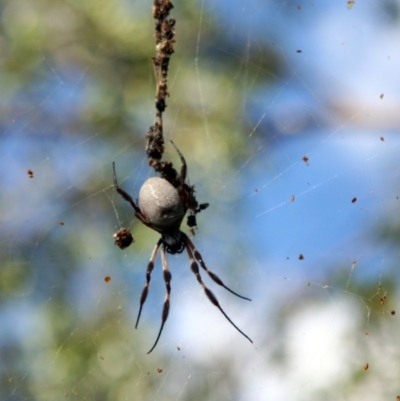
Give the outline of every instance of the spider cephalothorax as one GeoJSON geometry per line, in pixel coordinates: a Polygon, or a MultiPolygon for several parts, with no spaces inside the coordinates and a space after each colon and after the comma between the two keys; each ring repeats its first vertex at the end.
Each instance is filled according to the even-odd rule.
{"type": "MultiPolygon", "coordinates": [[[[180,175],[170,179],[172,183],[165,178],[157,177],[149,178],[143,185],[139,194],[139,206],[135,203],[130,195],[119,187],[115,171],[115,166],[113,162],[114,176],[114,185],[116,190],[133,208],[136,216],[143,224],[160,233],[161,237],[157,243],[151,255],[146,274],[146,282],[141,295],[139,312],[135,327],[137,328],[143,306],[147,298],[152,272],[157,254],[161,246],[162,265],[167,292],[163,308],[161,326],[156,341],[148,353],[152,352],[157,344],[168,316],[170,303],[171,281],[172,276],[169,269],[166,253],[174,254],[181,253],[186,249],[189,257],[191,269],[208,298],[237,330],[251,342],[253,341],[235,325],[221,307],[215,295],[205,286],[200,275],[198,264],[211,278],[215,282],[233,294],[245,300],[251,300],[238,294],[226,286],[218,276],[207,268],[201,256],[188,236],[179,229],[187,211],[192,211],[187,220],[190,228],[196,226],[196,214],[205,209],[209,204],[198,204],[194,196],[194,187],[189,185],[186,181],[187,164],[183,156],[172,142],[179,155],[182,162],[180,175]]],[[[122,250],[131,244],[133,240],[128,229],[123,229],[114,235],[117,244],[122,250]]]]}
{"type": "Polygon", "coordinates": [[[168,233],[163,233],[161,238],[162,242],[163,245],[166,251],[167,252],[171,254],[182,253],[185,248],[185,243],[184,239],[180,230],[170,234],[168,233]]]}

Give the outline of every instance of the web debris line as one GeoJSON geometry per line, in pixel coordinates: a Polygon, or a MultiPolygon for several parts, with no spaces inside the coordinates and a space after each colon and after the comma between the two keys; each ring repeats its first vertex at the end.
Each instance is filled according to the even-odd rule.
{"type": "Polygon", "coordinates": [[[156,21],[155,23],[154,34],[156,41],[156,48],[157,56],[152,58],[152,63],[156,82],[155,111],[155,119],[153,124],[146,135],[146,152],[148,159],[148,163],[156,172],[160,174],[161,178],[165,179],[176,188],[181,187],[181,176],[173,166],[172,161],[162,161],[165,148],[163,120],[163,114],[167,108],[166,100],[170,95],[168,88],[168,77],[170,58],[174,52],[175,34],[174,28],[176,23],[175,19],[169,18],[169,13],[174,6],[169,0],[154,0],[153,7],[153,16],[156,21]]]}
{"type": "Polygon", "coordinates": [[[161,162],[164,151],[163,121],[162,117],[167,106],[165,100],[169,97],[168,84],[168,75],[170,59],[174,51],[173,46],[175,42],[174,37],[175,35],[174,28],[176,20],[169,18],[169,13],[173,6],[169,0],[155,0],[153,4],[153,16],[156,21],[155,23],[154,34],[156,42],[156,48],[157,56],[152,58],[153,69],[156,82],[156,86],[155,107],[156,111],[154,124],[150,127],[146,137],[147,141],[146,146],[146,152],[149,164],[157,172],[161,173],[162,178],[173,178],[177,179],[179,175],[173,167],[171,162],[161,162]]]}

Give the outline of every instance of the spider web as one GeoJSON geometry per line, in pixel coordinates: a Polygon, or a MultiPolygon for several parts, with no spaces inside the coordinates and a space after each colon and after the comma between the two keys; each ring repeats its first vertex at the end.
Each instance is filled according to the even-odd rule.
{"type": "MultiPolygon", "coordinates": [[[[168,256],[172,277],[171,312],[156,350],[147,355],[158,333],[165,290],[159,257],[152,275],[151,286],[138,329],[134,328],[148,260],[159,235],[136,222],[131,208],[113,191],[111,162],[115,160],[120,184],[135,200],[142,184],[152,174],[144,154],[145,135],[154,118],[154,80],[150,60],[154,53],[150,4],[132,1],[87,1],[81,7],[67,0],[56,2],[19,0],[2,4],[1,38],[3,50],[2,77],[1,217],[0,400],[137,400],[245,400],[396,399],[400,394],[398,283],[397,276],[399,232],[399,88],[398,69],[399,1],[373,0],[350,2],[247,2],[201,1],[175,5],[177,43],[169,78],[170,97],[164,119],[166,139],[173,139],[187,160],[190,183],[195,184],[198,202],[210,202],[210,207],[198,215],[198,229],[192,239],[207,264],[231,289],[252,299],[251,304],[233,296],[202,275],[230,318],[255,342],[251,346],[205,297],[190,269],[186,254],[168,256]],[[123,252],[113,245],[112,234],[122,227],[130,226],[136,242],[123,252]]],[[[179,158],[169,145],[164,156],[179,166],[179,158]]]]}

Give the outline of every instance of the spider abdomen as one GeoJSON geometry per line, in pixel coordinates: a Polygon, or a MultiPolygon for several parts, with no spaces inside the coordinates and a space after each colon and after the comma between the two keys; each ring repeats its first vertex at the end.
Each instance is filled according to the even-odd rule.
{"type": "Polygon", "coordinates": [[[165,179],[158,177],[152,177],[145,181],[141,188],[139,195],[139,199],[140,209],[154,228],[160,232],[173,232],[179,228],[185,214],[185,211],[176,188],[165,179]]]}

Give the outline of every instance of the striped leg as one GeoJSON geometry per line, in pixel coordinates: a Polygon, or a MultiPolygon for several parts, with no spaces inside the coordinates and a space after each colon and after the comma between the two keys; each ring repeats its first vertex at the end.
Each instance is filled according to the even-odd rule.
{"type": "Polygon", "coordinates": [[[161,251],[162,263],[164,279],[166,286],[166,291],[167,291],[164,303],[162,314],[162,320],[160,329],[156,340],[153,346],[148,353],[149,355],[156,346],[160,338],[164,325],[167,320],[169,312],[170,304],[170,298],[171,288],[170,284],[172,276],[169,270],[169,268],[165,248],[164,250],[164,246],[161,251]]]}
{"type": "MultiPolygon", "coordinates": [[[[187,236],[186,237],[186,247],[188,254],[191,266],[191,270],[195,275],[199,283],[202,287],[210,302],[216,306],[231,324],[238,331],[252,343],[254,342],[243,332],[237,327],[224,311],[221,307],[215,295],[206,286],[203,282],[201,277],[199,271],[198,265],[194,258],[192,247],[195,248],[187,236]]],[[[223,284],[222,287],[226,288],[223,284]]]]}
{"type": "Polygon", "coordinates": [[[151,274],[153,270],[156,257],[160,246],[162,242],[161,238],[156,245],[151,255],[146,274],[146,283],[142,291],[140,302],[140,306],[138,315],[135,327],[137,329],[139,322],[142,310],[142,308],[146,300],[148,294],[151,277],[151,274]]]}

